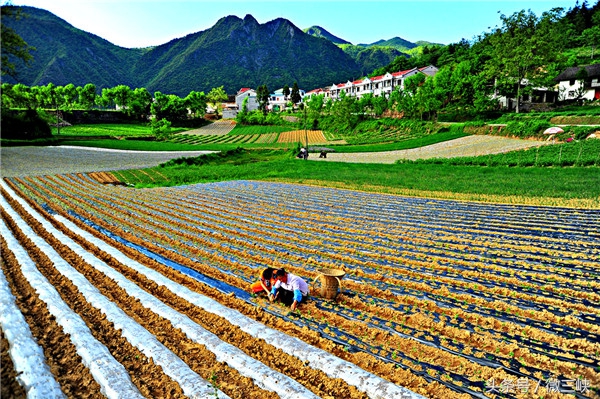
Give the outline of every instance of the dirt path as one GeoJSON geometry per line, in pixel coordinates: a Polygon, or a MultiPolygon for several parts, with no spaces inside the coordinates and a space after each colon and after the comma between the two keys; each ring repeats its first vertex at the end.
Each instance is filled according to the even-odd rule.
{"type": "Polygon", "coordinates": [[[345,162],[360,163],[382,163],[391,164],[400,159],[408,159],[412,160],[434,158],[447,158],[484,155],[501,153],[549,144],[547,142],[530,140],[515,139],[496,136],[478,135],[473,135],[449,141],[414,149],[379,152],[351,153],[331,153],[327,154],[327,158],[320,158],[315,154],[311,154],[310,160],[319,161],[345,162]]]}

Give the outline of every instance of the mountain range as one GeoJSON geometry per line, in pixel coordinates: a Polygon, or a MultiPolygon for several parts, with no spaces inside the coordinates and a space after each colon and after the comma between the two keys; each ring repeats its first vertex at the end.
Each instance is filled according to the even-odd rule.
{"type": "MultiPolygon", "coordinates": [[[[250,14],[242,18],[231,16],[221,18],[212,28],[175,39],[155,47],[130,49],[117,46],[100,37],[76,28],[48,11],[32,7],[19,7],[25,17],[18,19],[3,18],[2,23],[13,29],[30,45],[36,48],[32,53],[33,59],[28,65],[18,67],[18,82],[31,86],[48,84],[63,85],[72,83],[79,87],[91,82],[100,88],[123,84],[133,87],[145,87],[152,93],[156,91],[184,96],[193,90],[209,92],[214,87],[224,86],[226,92],[233,94],[242,87],[257,87],[265,83],[272,90],[297,82],[300,87],[308,90],[365,76],[377,68],[388,65],[398,56],[409,56],[403,52],[419,46],[398,37],[386,41],[382,40],[372,44],[354,45],[331,34],[321,27],[314,26],[303,31],[287,19],[279,18],[260,25],[250,14]]],[[[5,75],[3,82],[13,83],[17,81],[5,75]]]]}

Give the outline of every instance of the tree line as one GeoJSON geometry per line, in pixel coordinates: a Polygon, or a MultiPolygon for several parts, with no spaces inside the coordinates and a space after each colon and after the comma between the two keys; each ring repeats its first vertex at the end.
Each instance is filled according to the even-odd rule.
{"type": "Polygon", "coordinates": [[[27,86],[21,83],[16,84],[2,83],[2,108],[43,109],[50,109],[68,111],[72,110],[117,109],[129,116],[141,120],[147,120],[152,116],[158,119],[167,119],[171,121],[177,121],[192,117],[202,118],[206,113],[208,104],[219,111],[222,100],[226,100],[227,96],[222,86],[213,89],[208,93],[193,91],[183,98],[173,94],[165,94],[158,91],[151,95],[146,88],[137,88],[133,89],[125,85],[120,85],[110,88],[103,88],[99,95],[95,85],[90,83],[83,86],[77,86],[70,84],[63,86],[57,86],[51,83],[45,86],[27,86]]]}

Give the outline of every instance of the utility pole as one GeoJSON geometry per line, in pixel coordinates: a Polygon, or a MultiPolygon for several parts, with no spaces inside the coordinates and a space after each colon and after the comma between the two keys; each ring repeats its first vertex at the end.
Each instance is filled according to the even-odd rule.
{"type": "Polygon", "coordinates": [[[308,152],[309,146],[307,133],[306,122],[306,104],[302,103],[303,107],[304,119],[304,130],[305,136],[306,148],[305,161],[308,157],[308,152]]]}

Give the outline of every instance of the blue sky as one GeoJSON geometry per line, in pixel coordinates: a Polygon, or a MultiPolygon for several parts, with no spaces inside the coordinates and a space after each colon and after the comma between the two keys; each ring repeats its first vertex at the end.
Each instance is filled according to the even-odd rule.
{"type": "Polygon", "coordinates": [[[300,1],[278,0],[172,0],[12,0],[13,5],[27,5],[48,10],[78,28],[97,35],[117,45],[130,48],[163,44],[173,39],[210,28],[221,18],[228,15],[235,15],[242,18],[247,14],[253,15],[261,24],[279,17],[287,18],[298,27],[304,29],[314,25],[321,26],[331,33],[354,44],[369,43],[398,36],[410,41],[424,40],[446,44],[456,42],[464,38],[469,40],[501,23],[498,11],[506,15],[528,8],[537,15],[556,7],[561,7],[566,10],[575,6],[575,0],[501,0],[474,0],[462,1],[440,0],[393,0],[371,1],[347,0],[312,0],[300,1]]]}

